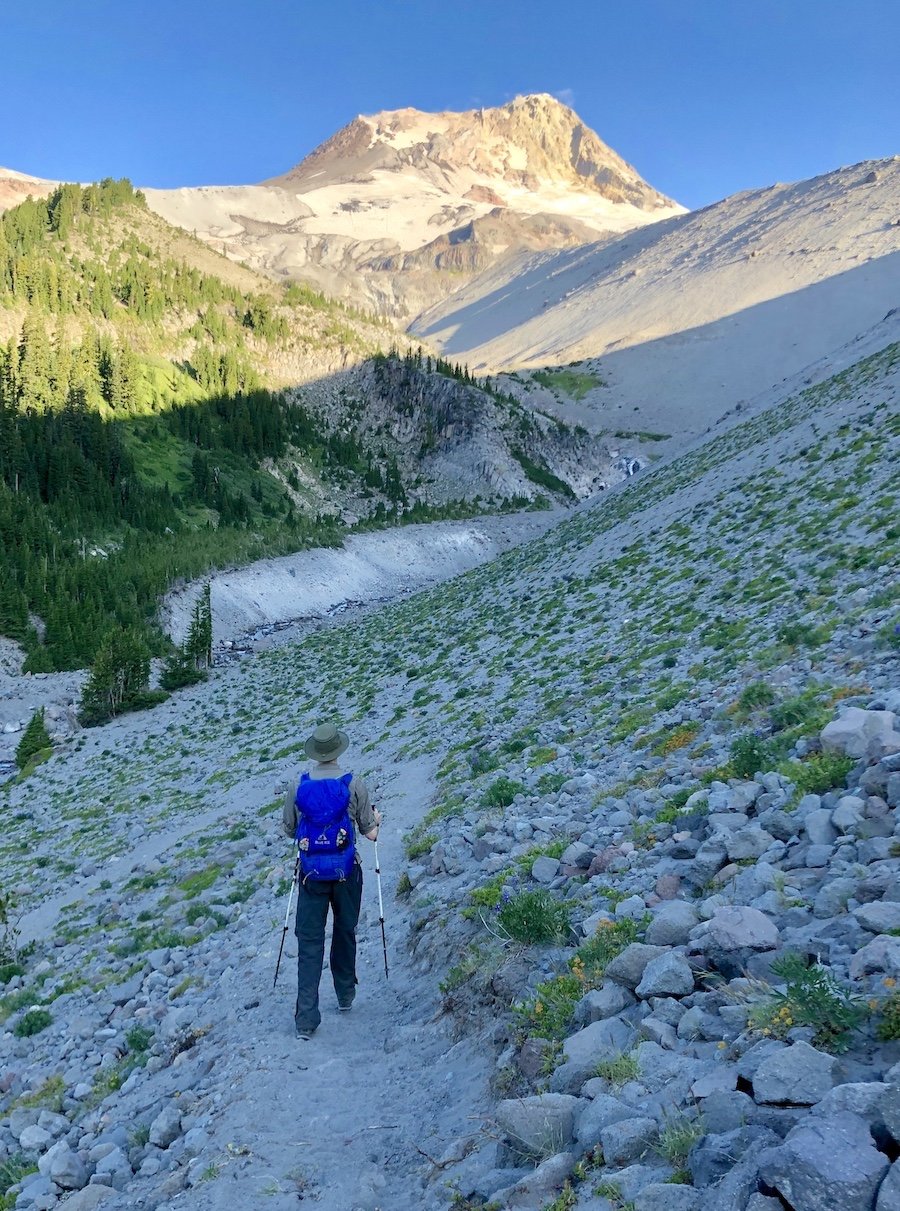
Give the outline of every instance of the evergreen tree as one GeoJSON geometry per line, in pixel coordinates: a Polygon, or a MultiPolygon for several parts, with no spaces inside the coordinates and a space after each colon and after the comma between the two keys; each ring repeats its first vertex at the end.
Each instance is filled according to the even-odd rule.
{"type": "Polygon", "coordinates": [[[85,726],[99,724],[125,711],[149,704],[153,699],[149,692],[150,654],[138,630],[117,628],[109,633],[101,642],[79,704],[79,717],[85,726]]]}
{"type": "Polygon", "coordinates": [[[52,747],[52,742],[44,722],[44,708],[39,708],[33,715],[23,734],[15,753],[15,760],[19,769],[24,769],[34,755],[52,747]]]}

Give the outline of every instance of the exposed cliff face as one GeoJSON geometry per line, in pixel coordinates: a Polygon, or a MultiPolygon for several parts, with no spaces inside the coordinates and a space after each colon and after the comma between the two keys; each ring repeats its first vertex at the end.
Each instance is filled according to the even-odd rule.
{"type": "Polygon", "coordinates": [[[636,227],[679,212],[683,209],[651,187],[567,107],[548,95],[521,97],[500,108],[432,114],[406,109],[355,118],[285,174],[257,186],[147,191],[149,204],[168,220],[195,232],[221,250],[273,275],[306,279],[326,291],[404,320],[454,291],[510,253],[561,249],[636,227]]]}
{"type": "Polygon", "coordinates": [[[521,406],[512,398],[433,370],[428,360],[420,366],[412,355],[406,358],[377,358],[360,367],[339,389],[333,411],[335,422],[352,420],[360,437],[371,447],[381,441],[396,460],[406,483],[421,479],[417,493],[423,501],[439,502],[464,498],[535,498],[541,494],[560,501],[586,498],[627,476],[620,459],[602,439],[521,406]]]}

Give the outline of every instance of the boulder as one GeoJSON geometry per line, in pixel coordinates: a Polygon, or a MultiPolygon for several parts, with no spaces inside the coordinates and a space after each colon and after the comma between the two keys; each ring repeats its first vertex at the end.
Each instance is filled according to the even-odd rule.
{"type": "Polygon", "coordinates": [[[900,1211],[900,1161],[896,1161],[891,1167],[878,1191],[877,1201],[875,1205],[875,1211],[900,1211]]]}
{"type": "Polygon", "coordinates": [[[497,1123],[511,1142],[514,1150],[528,1157],[547,1158],[567,1148],[574,1142],[575,1115],[581,1103],[579,1098],[557,1093],[546,1093],[518,1099],[505,1099],[497,1105],[495,1113],[497,1123]]]}
{"type": "Polygon", "coordinates": [[[794,1211],[846,1211],[872,1208],[877,1190],[889,1166],[889,1160],[876,1149],[866,1123],[854,1114],[846,1111],[829,1116],[809,1117],[790,1132],[782,1145],[769,1151],[762,1160],[760,1173],[766,1185],[776,1190],[794,1211]]]}
{"type": "Polygon", "coordinates": [[[779,934],[776,925],[763,912],[751,907],[725,905],[718,908],[709,923],[708,938],[717,946],[727,951],[748,949],[762,951],[772,949],[778,946],[779,934]]]}
{"type": "Polygon", "coordinates": [[[839,718],[828,723],[819,735],[824,752],[832,752],[856,758],[864,758],[872,739],[888,745],[896,740],[895,729],[897,718],[893,712],[881,710],[866,710],[856,707],[848,707],[839,718]]]}
{"type": "Polygon", "coordinates": [[[876,901],[863,904],[853,910],[853,915],[864,928],[875,934],[886,934],[900,928],[900,902],[876,901]]]}
{"type": "Polygon", "coordinates": [[[900,937],[881,935],[857,951],[851,959],[849,968],[851,980],[872,974],[884,974],[894,978],[900,975],[900,937]]]}
{"type": "Polygon", "coordinates": [[[789,1105],[812,1105],[824,1098],[833,1085],[834,1058],[804,1042],[796,1042],[791,1046],[780,1050],[762,1060],[753,1078],[753,1091],[756,1102],[789,1105]]]}
{"type": "Polygon", "coordinates": [[[676,996],[688,996],[694,990],[694,975],[688,963],[682,955],[672,952],[668,952],[650,961],[646,966],[635,991],[639,998],[676,996]]]}
{"type": "Polygon", "coordinates": [[[601,1131],[610,1124],[628,1119],[642,1117],[640,1108],[627,1105],[614,1097],[601,1093],[592,1099],[581,1113],[577,1121],[576,1138],[581,1149],[588,1150],[594,1147],[599,1141],[601,1131]]]}
{"type": "Polygon", "coordinates": [[[639,1117],[609,1123],[600,1133],[600,1139],[604,1160],[607,1165],[622,1166],[638,1160],[651,1151],[658,1141],[659,1135],[658,1125],[654,1119],[639,1117]]]}
{"type": "Polygon", "coordinates": [[[685,901],[672,899],[667,901],[659,908],[645,933],[645,939],[648,944],[660,946],[682,945],[687,942],[691,931],[697,924],[699,919],[696,909],[685,901]]]}
{"type": "Polygon", "coordinates": [[[627,947],[608,964],[604,973],[606,979],[622,984],[633,990],[639,984],[648,962],[669,952],[663,947],[634,942],[627,947]]]}
{"type": "Polygon", "coordinates": [[[166,1106],[154,1119],[150,1126],[149,1143],[161,1149],[166,1149],[181,1135],[181,1114],[176,1106],[166,1106]]]}
{"type": "Polygon", "coordinates": [[[643,1188],[633,1201],[634,1211],[700,1211],[701,1205],[699,1192],[688,1186],[655,1182],[643,1188]]]}

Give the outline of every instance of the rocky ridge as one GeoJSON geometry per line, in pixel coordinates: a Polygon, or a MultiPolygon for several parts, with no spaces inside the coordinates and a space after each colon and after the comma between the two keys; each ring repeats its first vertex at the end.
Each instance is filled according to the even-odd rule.
{"type": "Polygon", "coordinates": [[[7,793],[2,885],[15,887],[38,948],[6,982],[0,1139],[16,1205],[139,1207],[295,1206],[301,1193],[335,1207],[464,1207],[691,1208],[886,1211],[895,1205],[897,1060],[893,1023],[897,673],[897,345],[584,506],[548,535],[435,590],[241,664],[153,712],[92,732],[7,793]],[[268,997],[287,885],[277,818],[280,788],[299,760],[305,721],[336,715],[355,737],[354,768],[380,781],[389,824],[385,839],[393,965],[389,998],[377,982],[381,939],[367,909],[362,990],[349,1034],[335,1014],[302,1051],[289,1038],[290,992],[268,997]],[[792,950],[823,965],[831,983],[830,1017],[804,1022],[790,983],[772,964],[792,950]],[[399,863],[397,829],[410,825],[405,868],[399,863]],[[396,952],[397,930],[408,920],[409,958],[396,952]],[[494,1105],[485,1100],[487,1066],[493,1066],[494,1105]],[[444,1016],[431,1022],[440,980],[444,1016]]]}

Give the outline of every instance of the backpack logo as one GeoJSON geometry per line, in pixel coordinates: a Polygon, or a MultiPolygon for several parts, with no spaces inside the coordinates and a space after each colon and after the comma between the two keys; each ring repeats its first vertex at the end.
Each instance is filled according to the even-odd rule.
{"type": "Polygon", "coordinates": [[[335,779],[313,779],[308,773],[304,773],[296,792],[295,801],[298,813],[298,822],[295,838],[298,844],[302,879],[317,881],[345,880],[352,873],[356,855],[354,826],[349,812],[351,773],[335,779]]]}

